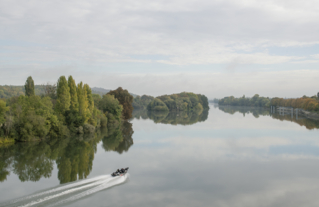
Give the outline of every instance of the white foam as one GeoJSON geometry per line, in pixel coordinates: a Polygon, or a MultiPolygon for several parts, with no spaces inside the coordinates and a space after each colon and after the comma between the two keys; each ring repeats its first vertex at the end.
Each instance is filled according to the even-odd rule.
{"type": "Polygon", "coordinates": [[[11,201],[7,202],[5,206],[10,206],[14,204],[23,207],[27,207],[42,203],[43,205],[48,202],[52,202],[52,199],[61,197],[62,199],[68,196],[72,196],[57,203],[53,203],[52,205],[68,202],[74,201],[85,196],[90,195],[99,191],[125,182],[128,177],[128,175],[117,177],[113,177],[110,175],[103,175],[105,176],[100,176],[67,184],[47,190],[31,195],[11,201]],[[69,195],[76,192],[80,192],[73,196],[69,195]],[[86,190],[83,192],[80,191],[86,190]]]}

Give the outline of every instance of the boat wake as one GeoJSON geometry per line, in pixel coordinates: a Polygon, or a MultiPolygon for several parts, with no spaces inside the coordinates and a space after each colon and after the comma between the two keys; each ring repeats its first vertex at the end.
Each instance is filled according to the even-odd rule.
{"type": "Polygon", "coordinates": [[[124,174],[126,175],[115,177],[110,176],[112,175],[106,175],[78,181],[62,185],[42,191],[20,198],[9,201],[5,203],[0,203],[0,206],[18,206],[22,207],[37,206],[53,206],[70,203],[80,199],[81,198],[91,195],[95,193],[111,187],[125,183],[129,179],[129,174],[124,174]]]}

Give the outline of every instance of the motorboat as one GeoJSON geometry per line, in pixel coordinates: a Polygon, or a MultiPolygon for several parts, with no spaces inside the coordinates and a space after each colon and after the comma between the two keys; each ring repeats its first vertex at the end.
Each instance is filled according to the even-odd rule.
{"type": "Polygon", "coordinates": [[[125,168],[119,169],[117,171],[112,173],[112,175],[111,173],[112,177],[121,176],[125,175],[128,171],[129,167],[125,168]]]}

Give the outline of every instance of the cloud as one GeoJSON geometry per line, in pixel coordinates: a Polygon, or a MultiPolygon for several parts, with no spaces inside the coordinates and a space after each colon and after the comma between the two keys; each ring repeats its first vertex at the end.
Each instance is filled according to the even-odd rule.
{"type": "Polygon", "coordinates": [[[31,43],[30,47],[5,47],[0,49],[10,51],[4,55],[22,62],[32,61],[37,62],[49,61],[59,62],[63,61],[120,62],[133,62],[138,60],[129,57],[133,55],[161,55],[170,57],[159,61],[160,63],[180,65],[189,64],[207,64],[230,63],[236,59],[249,64],[272,64],[288,62],[295,57],[277,56],[265,53],[253,52],[246,54],[241,54],[241,52],[273,46],[277,47],[310,44],[317,44],[319,15],[315,5],[319,6],[317,1],[307,4],[300,3],[283,0],[262,2],[254,0],[226,1],[197,1],[191,0],[183,1],[179,0],[151,2],[144,0],[132,2],[127,0],[119,2],[113,1],[89,1],[85,0],[64,2],[60,1],[53,2],[45,1],[28,1],[15,0],[11,1],[0,1],[0,23],[3,29],[0,35],[1,40],[13,42],[17,41],[31,43]],[[41,46],[32,46],[32,44],[40,44],[41,46]]]}
{"type": "Polygon", "coordinates": [[[159,94],[186,91],[192,91],[206,94],[210,97],[222,97],[226,95],[252,95],[256,93],[268,96],[298,97],[305,94],[314,93],[317,64],[317,54],[312,51],[306,55],[296,52],[297,55],[275,53],[274,49],[283,47],[297,51],[302,47],[318,45],[319,27],[319,2],[314,0],[307,3],[295,1],[281,0],[259,1],[255,0],[197,1],[193,0],[129,1],[98,0],[43,1],[4,0],[0,2],[0,71],[5,77],[0,78],[2,84],[23,85],[27,76],[32,75],[37,82],[43,83],[56,81],[60,75],[72,75],[78,80],[82,80],[93,86],[108,88],[124,87],[138,94],[161,95],[159,94]]]}

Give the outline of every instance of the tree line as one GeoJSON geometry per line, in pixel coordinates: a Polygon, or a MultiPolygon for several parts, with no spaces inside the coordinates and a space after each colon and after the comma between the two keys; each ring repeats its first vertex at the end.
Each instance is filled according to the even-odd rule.
{"type": "Polygon", "coordinates": [[[271,105],[275,106],[290,107],[297,108],[301,108],[308,111],[312,111],[319,112],[319,98],[315,96],[310,97],[304,96],[303,97],[294,99],[289,99],[277,98],[277,97],[272,99],[271,101],[271,105]]]}
{"type": "Polygon", "coordinates": [[[148,104],[147,109],[151,111],[202,111],[203,109],[207,109],[209,108],[208,104],[208,100],[206,96],[201,94],[196,94],[189,92],[181,92],[183,93],[175,94],[158,96],[152,101],[148,104]]]}
{"type": "Polygon", "coordinates": [[[270,100],[272,100],[268,97],[261,97],[257,94],[256,94],[251,98],[246,98],[245,95],[239,98],[235,98],[234,96],[225,97],[219,100],[218,103],[219,105],[223,105],[240,106],[246,106],[265,107],[269,107],[270,105],[270,100]]]}
{"type": "MultiPolygon", "coordinates": [[[[23,86],[2,85],[1,85],[0,86],[0,99],[6,99],[17,96],[24,95],[25,95],[25,87],[23,86]]],[[[56,90],[56,83],[52,84],[48,83],[47,84],[35,85],[34,86],[35,95],[39,95],[40,96],[46,94],[51,91],[52,92],[56,90]]],[[[92,90],[92,94],[99,94],[101,97],[109,92],[110,90],[95,87],[90,90],[92,90]]],[[[134,94],[130,94],[133,95],[134,98],[134,94]]]]}
{"type": "Polygon", "coordinates": [[[118,125],[122,119],[126,119],[130,118],[133,109],[132,105],[133,97],[129,94],[127,90],[123,90],[121,87],[104,95],[96,97],[92,93],[92,91],[88,84],[83,84],[83,82],[76,84],[72,76],[67,77],[61,76],[58,80],[56,86],[48,85],[45,89],[45,93],[40,96],[35,94],[34,80],[29,76],[24,86],[25,94],[5,99],[0,99],[0,137],[4,137],[20,141],[26,141],[39,140],[48,137],[59,137],[68,136],[72,133],[82,134],[83,133],[93,133],[97,128],[118,125]]]}
{"type": "Polygon", "coordinates": [[[311,97],[304,96],[300,98],[291,98],[287,99],[275,97],[276,98],[262,97],[261,97],[257,94],[255,95],[251,98],[247,98],[244,96],[239,98],[235,98],[234,96],[225,97],[221,99],[218,100],[218,104],[221,105],[242,106],[251,106],[264,107],[277,106],[286,107],[301,108],[308,111],[319,112],[319,92],[316,97],[316,95],[315,95],[311,97]]]}
{"type": "Polygon", "coordinates": [[[146,109],[149,103],[153,101],[154,99],[154,97],[146,95],[142,95],[144,96],[136,96],[133,101],[133,108],[136,109],[146,109]]]}

